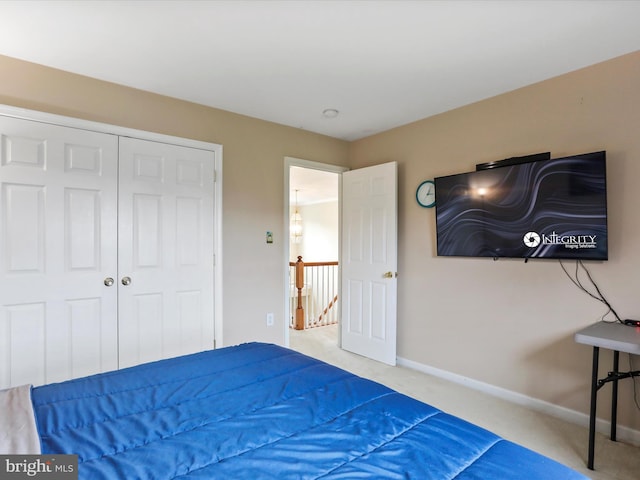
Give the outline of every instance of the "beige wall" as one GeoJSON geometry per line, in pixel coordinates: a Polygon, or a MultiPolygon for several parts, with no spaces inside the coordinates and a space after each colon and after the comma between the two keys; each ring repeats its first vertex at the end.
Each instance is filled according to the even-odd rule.
{"type": "MultiPolygon", "coordinates": [[[[398,356],[575,410],[588,413],[588,387],[591,363],[591,349],[573,342],[573,332],[598,320],[608,309],[578,290],[566,277],[557,261],[524,261],[436,257],[435,249],[435,210],[420,208],[415,201],[415,189],[423,179],[473,170],[477,163],[550,150],[555,157],[606,149],[607,155],[610,261],[586,264],[602,291],[623,318],[640,318],[640,256],[637,245],[640,232],[636,181],[640,176],[640,52],[638,52],[370,137],[350,144],[350,167],[361,167],[396,159],[399,173],[399,199],[398,356]]],[[[631,381],[620,386],[620,423],[639,430],[640,416],[632,400],[631,381]]],[[[602,352],[602,373],[610,366],[610,352],[602,352]]],[[[601,413],[606,419],[607,394],[603,394],[600,401],[601,413]]]]}
{"type": "Polygon", "coordinates": [[[224,345],[256,340],[284,343],[284,279],[286,264],[284,260],[284,200],[284,157],[288,156],[344,166],[347,162],[348,146],[346,142],[292,128],[100,81],[0,56],[0,104],[30,109],[110,124],[215,143],[223,145],[223,286],[224,345]],[[274,311],[276,323],[273,327],[266,327],[265,315],[274,311]],[[274,232],[274,243],[268,246],[265,241],[266,230],[274,232]]]}
{"type": "MultiPolygon", "coordinates": [[[[640,319],[639,284],[640,258],[635,249],[640,233],[640,217],[637,213],[635,179],[640,177],[640,53],[635,53],[349,144],[334,139],[54,70],[0,56],[0,103],[15,106],[222,144],[224,149],[224,344],[254,340],[283,342],[284,274],[284,156],[340,165],[363,166],[396,160],[399,168],[399,280],[398,353],[401,357],[586,413],[591,351],[572,342],[574,331],[597,320],[607,309],[573,287],[556,262],[437,258],[435,254],[434,211],[420,208],[414,201],[415,189],[422,179],[470,170],[479,162],[549,150],[556,156],[606,149],[608,154],[610,261],[588,265],[600,287],[622,316],[640,319]],[[276,327],[266,328],[264,314],[269,311],[276,313],[276,327]],[[275,244],[265,244],[265,231],[274,231],[275,244]]],[[[640,430],[640,418],[631,398],[630,381],[621,385],[620,420],[625,425],[640,430]]],[[[607,397],[601,394],[604,418],[607,397]]],[[[609,352],[603,352],[603,364],[610,360],[609,352]]]]}

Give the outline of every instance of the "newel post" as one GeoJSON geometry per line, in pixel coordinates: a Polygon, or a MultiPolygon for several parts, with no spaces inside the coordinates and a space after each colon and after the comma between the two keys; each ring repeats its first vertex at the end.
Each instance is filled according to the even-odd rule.
{"type": "Polygon", "coordinates": [[[301,256],[297,256],[297,261],[295,265],[296,269],[296,278],[297,300],[297,304],[295,320],[295,330],[303,330],[305,327],[305,318],[304,309],[302,305],[302,290],[304,287],[304,263],[301,256]]]}

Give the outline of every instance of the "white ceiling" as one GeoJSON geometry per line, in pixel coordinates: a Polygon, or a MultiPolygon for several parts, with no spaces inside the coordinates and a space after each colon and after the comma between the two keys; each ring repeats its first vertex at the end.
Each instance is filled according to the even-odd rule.
{"type": "Polygon", "coordinates": [[[640,50],[640,2],[631,0],[481,1],[205,1],[4,1],[0,1],[0,53],[53,67],[343,139],[354,140],[636,50],[640,50]],[[329,108],[340,111],[336,119],[323,118],[322,111],[329,108]]]}
{"type": "Polygon", "coordinates": [[[289,195],[290,205],[309,205],[338,200],[339,192],[339,174],[330,172],[295,166],[290,167],[289,176],[290,193],[289,195]]]}

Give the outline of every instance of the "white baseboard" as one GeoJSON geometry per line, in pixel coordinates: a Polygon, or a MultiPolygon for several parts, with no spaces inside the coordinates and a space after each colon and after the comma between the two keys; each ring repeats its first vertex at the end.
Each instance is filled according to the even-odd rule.
{"type": "MultiPolygon", "coordinates": [[[[397,364],[404,367],[408,368],[461,385],[531,409],[587,428],[589,424],[589,415],[515,392],[453,373],[403,358],[397,357],[397,364]]],[[[640,446],[640,431],[618,425],[617,430],[617,439],[633,445],[640,446]]],[[[602,419],[596,419],[596,431],[608,436],[610,432],[610,422],[602,419]]]]}

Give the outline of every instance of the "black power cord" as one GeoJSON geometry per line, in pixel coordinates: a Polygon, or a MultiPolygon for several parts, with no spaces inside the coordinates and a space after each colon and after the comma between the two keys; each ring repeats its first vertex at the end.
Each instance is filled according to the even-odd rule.
{"type": "Polygon", "coordinates": [[[601,292],[598,286],[593,279],[590,273],[581,260],[576,260],[575,272],[573,276],[568,272],[561,259],[559,262],[563,270],[570,280],[581,290],[586,293],[591,297],[607,306],[608,310],[601,318],[601,321],[606,322],[605,318],[611,313],[615,316],[615,321],[609,321],[609,323],[616,323],[614,322],[624,323],[617,313],[601,292]],[[593,293],[585,287],[580,279],[580,268],[584,272],[596,293],[593,293]]]}

